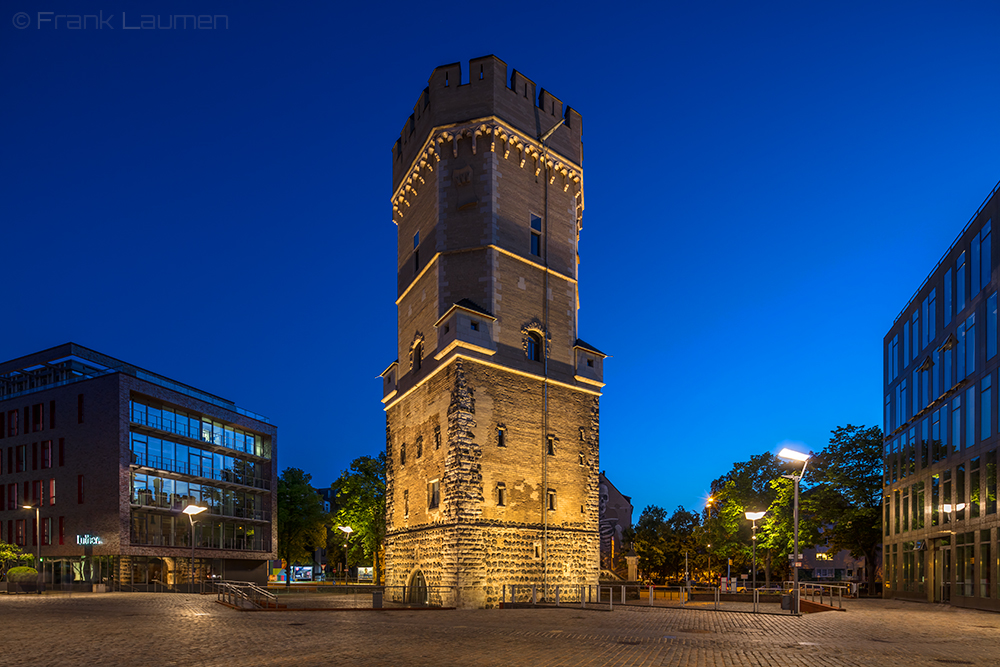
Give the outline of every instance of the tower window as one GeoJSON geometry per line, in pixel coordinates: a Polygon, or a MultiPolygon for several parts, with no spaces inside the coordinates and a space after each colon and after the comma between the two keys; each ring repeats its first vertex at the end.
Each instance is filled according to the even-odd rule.
{"type": "Polygon", "coordinates": [[[585,455],[583,451],[579,452],[579,464],[581,467],[585,466],[586,461],[585,460],[585,455]]]}
{"type": "Polygon", "coordinates": [[[441,431],[440,426],[435,426],[434,433],[435,450],[440,449],[441,441],[441,431]]]}
{"type": "Polygon", "coordinates": [[[501,482],[497,484],[496,493],[497,491],[497,506],[506,506],[506,488],[504,483],[501,482]]]}
{"type": "Polygon", "coordinates": [[[412,367],[414,372],[418,372],[421,368],[422,360],[422,344],[418,341],[413,348],[412,359],[412,367]]]}
{"type": "Polygon", "coordinates": [[[416,458],[421,458],[423,451],[423,442],[422,435],[416,439],[416,458]]]}
{"type": "Polygon", "coordinates": [[[551,489],[547,490],[547,509],[550,511],[556,511],[556,491],[551,489]]]}
{"type": "Polygon", "coordinates": [[[546,443],[547,450],[547,454],[551,456],[555,456],[554,435],[547,435],[547,445],[546,443]]]}
{"type": "Polygon", "coordinates": [[[542,222],[540,217],[533,214],[530,215],[531,238],[530,253],[535,256],[540,256],[541,234],[541,226],[542,222]]]}
{"type": "Polygon", "coordinates": [[[593,366],[594,368],[594,361],[592,358],[588,358],[587,361],[587,366],[592,368],[593,366]]]}
{"type": "Polygon", "coordinates": [[[400,450],[400,464],[405,466],[406,460],[406,443],[402,443],[400,450]]]}
{"type": "Polygon", "coordinates": [[[419,230],[414,236],[413,240],[414,256],[414,271],[415,273],[419,272],[419,230]]]}
{"type": "Polygon", "coordinates": [[[504,426],[498,424],[497,431],[497,443],[498,447],[506,447],[506,430],[504,426]]]}
{"type": "Polygon", "coordinates": [[[476,321],[471,321],[471,329],[474,331],[479,331],[479,323],[476,321]]]}
{"type": "Polygon", "coordinates": [[[440,480],[433,480],[428,483],[428,509],[433,509],[438,507],[440,503],[440,480]]]}
{"type": "Polygon", "coordinates": [[[408,494],[408,490],[404,490],[404,495],[403,493],[404,501],[404,518],[408,518],[409,513],[408,494]]]}
{"type": "Polygon", "coordinates": [[[536,332],[530,332],[527,335],[526,355],[530,361],[541,361],[541,338],[536,332]]]}

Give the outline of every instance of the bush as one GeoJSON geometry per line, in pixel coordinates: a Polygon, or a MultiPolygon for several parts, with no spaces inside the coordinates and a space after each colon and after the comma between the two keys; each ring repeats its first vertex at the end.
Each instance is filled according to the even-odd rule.
{"type": "Polygon", "coordinates": [[[38,572],[34,567],[21,566],[10,569],[7,574],[7,578],[9,582],[30,582],[32,583],[37,581],[38,572]]]}

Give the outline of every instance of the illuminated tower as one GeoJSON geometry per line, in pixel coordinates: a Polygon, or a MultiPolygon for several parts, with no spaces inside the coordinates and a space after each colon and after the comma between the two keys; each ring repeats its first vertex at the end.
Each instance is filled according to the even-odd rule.
{"type": "Polygon", "coordinates": [[[491,56],[470,61],[470,81],[463,83],[460,63],[436,67],[393,149],[393,219],[398,227],[398,358],[383,373],[388,458],[386,584],[406,587],[409,596],[465,607],[496,606],[504,584],[536,584],[550,596],[558,584],[564,599],[571,599],[580,585],[598,582],[599,405],[605,355],[578,338],[578,242],[583,210],[581,116],[516,71],[509,77],[505,62],[491,56]]]}

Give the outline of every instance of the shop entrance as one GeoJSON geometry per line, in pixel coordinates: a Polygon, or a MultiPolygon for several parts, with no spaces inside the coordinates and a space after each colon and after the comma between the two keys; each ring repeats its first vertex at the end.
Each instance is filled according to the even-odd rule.
{"type": "Polygon", "coordinates": [[[952,552],[949,539],[941,539],[934,552],[933,580],[932,585],[934,593],[934,602],[938,602],[945,603],[950,602],[950,588],[952,565],[952,552]]]}

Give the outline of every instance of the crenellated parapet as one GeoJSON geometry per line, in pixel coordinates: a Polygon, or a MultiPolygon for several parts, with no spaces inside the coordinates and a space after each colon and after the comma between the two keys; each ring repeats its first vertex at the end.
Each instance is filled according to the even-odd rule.
{"type": "Polygon", "coordinates": [[[577,224],[581,227],[584,205],[582,167],[551,149],[547,140],[545,144],[495,117],[476,119],[444,128],[433,129],[393,193],[391,200],[393,207],[393,222],[398,225],[421,191],[443,155],[458,157],[460,142],[469,142],[473,156],[481,150],[497,153],[505,160],[513,160],[520,169],[530,169],[537,178],[544,169],[550,185],[557,185],[564,192],[572,191],[576,200],[577,224]]]}
{"type": "Polygon", "coordinates": [[[582,163],[582,116],[543,88],[536,92],[536,84],[515,70],[508,79],[506,63],[492,55],[471,60],[469,66],[469,81],[463,84],[461,64],[457,63],[436,67],[393,148],[393,192],[412,184],[410,179],[413,166],[426,167],[428,142],[436,149],[440,144],[451,140],[453,151],[461,139],[472,138],[476,150],[478,137],[492,135],[492,150],[496,150],[495,128],[484,120],[492,119],[506,128],[506,133],[520,138],[523,145],[538,144],[537,140],[560,122],[565,121],[546,140],[547,148],[578,168],[582,163]],[[451,132],[449,138],[441,141],[439,135],[429,142],[430,135],[462,124],[461,132],[451,132]],[[464,127],[474,119],[484,119],[483,127],[464,127]]]}

